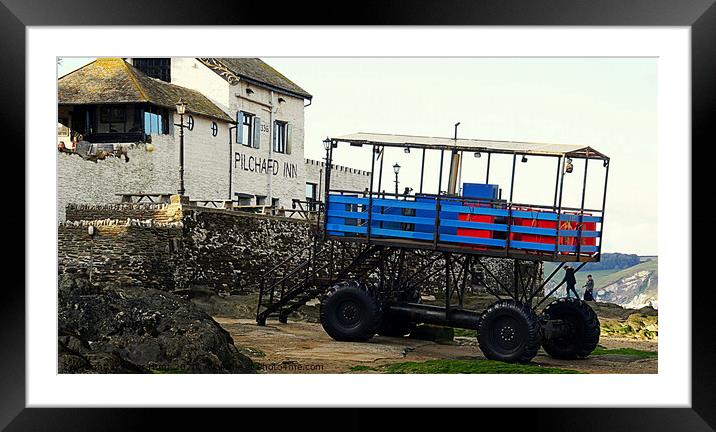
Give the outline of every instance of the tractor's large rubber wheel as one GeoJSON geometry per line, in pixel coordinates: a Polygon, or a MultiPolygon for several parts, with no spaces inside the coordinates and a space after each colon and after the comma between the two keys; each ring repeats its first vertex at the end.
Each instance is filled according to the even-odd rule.
{"type": "Polygon", "coordinates": [[[600,334],[600,323],[594,310],[584,301],[572,298],[561,298],[549,304],[541,314],[541,320],[545,322],[551,320],[566,323],[569,327],[569,331],[560,333],[553,336],[546,332],[543,336],[543,349],[551,356],[558,359],[577,359],[587,357],[598,345],[600,334]]]}
{"type": "Polygon", "coordinates": [[[330,289],[321,304],[320,313],[320,322],[326,333],[334,339],[340,341],[367,341],[375,335],[381,324],[382,312],[378,303],[365,288],[356,283],[341,283],[330,289]]]}
{"type": "Polygon", "coordinates": [[[478,343],[481,350],[488,359],[514,363],[529,363],[538,352],[541,342],[541,332],[538,318],[529,306],[514,300],[503,300],[497,302],[488,308],[481,317],[478,330],[478,343]]]}

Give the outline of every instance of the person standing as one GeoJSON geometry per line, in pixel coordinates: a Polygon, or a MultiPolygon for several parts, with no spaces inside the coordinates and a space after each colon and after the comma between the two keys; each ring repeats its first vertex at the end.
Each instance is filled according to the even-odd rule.
{"type": "Polygon", "coordinates": [[[574,270],[570,265],[565,265],[564,269],[565,271],[565,276],[563,281],[567,286],[566,290],[567,292],[567,298],[571,297],[570,296],[570,289],[574,294],[576,299],[579,299],[579,294],[577,293],[575,288],[576,284],[576,279],[574,270]]]}
{"type": "Polygon", "coordinates": [[[594,287],[594,282],[591,274],[587,275],[587,280],[584,286],[585,290],[584,295],[584,300],[587,301],[594,301],[593,291],[594,287]]]}

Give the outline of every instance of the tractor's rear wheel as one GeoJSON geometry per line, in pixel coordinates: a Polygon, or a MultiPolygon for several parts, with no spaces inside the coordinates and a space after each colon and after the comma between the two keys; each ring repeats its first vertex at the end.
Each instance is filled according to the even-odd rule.
{"type": "Polygon", "coordinates": [[[600,333],[600,323],[594,310],[584,301],[572,298],[561,298],[549,304],[540,315],[543,326],[543,348],[550,356],[560,359],[577,359],[587,357],[598,345],[600,333]]]}
{"type": "Polygon", "coordinates": [[[382,321],[382,311],[376,299],[360,284],[353,282],[348,283],[344,282],[331,288],[321,303],[320,314],[320,322],[326,333],[334,339],[340,341],[367,341],[375,335],[382,321]]]}
{"type": "Polygon", "coordinates": [[[530,307],[520,302],[513,300],[503,300],[495,303],[484,312],[480,320],[478,331],[478,343],[481,350],[488,359],[514,363],[529,363],[538,352],[541,342],[541,336],[539,320],[530,307]]]}

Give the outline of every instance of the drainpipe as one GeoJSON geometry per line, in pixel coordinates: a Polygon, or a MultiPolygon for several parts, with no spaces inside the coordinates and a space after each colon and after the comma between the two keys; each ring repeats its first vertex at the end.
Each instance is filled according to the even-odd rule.
{"type": "Polygon", "coordinates": [[[273,198],[272,182],[273,172],[273,136],[274,126],[273,128],[274,120],[274,93],[273,89],[270,93],[269,114],[269,139],[267,144],[269,149],[269,158],[271,161],[271,165],[270,169],[267,169],[268,179],[268,204],[272,206],[273,198]]]}

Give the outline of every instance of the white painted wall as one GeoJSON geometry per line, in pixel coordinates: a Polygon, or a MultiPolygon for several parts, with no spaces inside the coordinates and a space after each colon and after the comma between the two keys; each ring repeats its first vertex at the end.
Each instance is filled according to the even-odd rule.
{"type": "Polygon", "coordinates": [[[279,205],[289,209],[292,198],[305,199],[304,139],[304,100],[242,81],[231,87],[230,111],[235,116],[238,111],[248,112],[259,118],[262,123],[259,148],[238,143],[234,144],[234,160],[233,191],[269,197],[266,202],[271,204],[271,198],[279,198],[279,205]],[[273,122],[278,121],[288,122],[291,129],[290,154],[273,152],[273,122]],[[258,172],[251,170],[251,161],[270,161],[276,169],[258,172]],[[248,88],[253,93],[247,93],[248,88]]]}
{"type": "Polygon", "coordinates": [[[278,92],[273,92],[261,86],[249,84],[243,79],[236,85],[231,85],[223,78],[194,58],[172,58],[172,83],[200,91],[236,119],[239,110],[254,114],[262,123],[259,148],[243,145],[237,142],[235,132],[232,132],[232,195],[236,192],[267,197],[266,202],[271,204],[271,198],[279,198],[279,206],[289,207],[292,198],[305,199],[304,138],[304,100],[278,92]],[[273,124],[276,120],[288,122],[291,126],[291,154],[273,152],[273,124]],[[252,93],[247,93],[247,89],[251,89],[252,93]],[[270,165],[275,169],[269,170],[270,165]]]}
{"type": "MultiPolygon", "coordinates": [[[[58,188],[57,213],[58,221],[65,220],[65,207],[68,203],[83,204],[95,204],[119,202],[118,193],[176,193],[179,188],[179,133],[175,130],[173,135],[151,135],[151,147],[144,144],[121,144],[128,147],[129,163],[121,157],[111,157],[95,162],[84,160],[78,154],[58,153],[58,188]]],[[[194,114],[194,128],[190,131],[185,128],[185,193],[193,200],[229,199],[229,124],[194,114]],[[212,136],[210,124],[217,121],[218,132],[216,137],[212,136]]],[[[175,124],[180,119],[175,115],[175,124]]]]}
{"type": "MultiPolygon", "coordinates": [[[[229,130],[230,124],[217,121],[219,132],[215,138],[211,133],[212,119],[194,114],[194,130],[185,130],[185,188],[191,200],[235,199],[235,192],[266,197],[266,203],[271,204],[271,198],[277,198],[279,207],[290,208],[292,198],[304,200],[306,196],[306,182],[318,183],[319,168],[308,164],[304,158],[304,100],[240,80],[238,84],[232,85],[194,58],[172,58],[171,83],[200,91],[235,119],[238,112],[243,111],[254,114],[262,123],[259,148],[237,143],[235,130],[229,130]],[[273,121],[288,122],[291,128],[290,153],[273,152],[273,121]]],[[[64,206],[68,203],[86,204],[116,202],[115,193],[173,193],[178,190],[179,172],[179,138],[177,128],[172,128],[170,135],[152,136],[154,151],[148,154],[141,145],[130,151],[130,163],[114,158],[95,163],[85,161],[75,155],[60,155],[58,166],[61,178],[58,203],[58,218],[64,220],[64,206]],[[71,179],[80,179],[72,185],[71,179]]],[[[368,184],[367,172],[334,170],[333,187],[363,190],[368,184]]],[[[175,124],[180,121],[175,114],[175,124]]]]}
{"type": "MultiPolygon", "coordinates": [[[[193,130],[184,129],[185,168],[184,173],[186,194],[193,200],[230,199],[229,192],[229,164],[230,158],[229,123],[197,115],[192,115],[194,122],[193,130]],[[218,132],[216,137],[212,136],[211,126],[212,122],[217,122],[218,132]]],[[[174,142],[178,149],[179,143],[179,130],[175,127],[174,142]]],[[[179,124],[179,116],[175,114],[175,123],[179,124]]],[[[185,115],[185,125],[188,119],[185,115]]]]}
{"type": "Polygon", "coordinates": [[[199,91],[225,111],[230,112],[229,108],[230,102],[230,89],[227,81],[201,63],[195,58],[182,58],[171,58],[171,83],[174,84],[199,91]]]}

